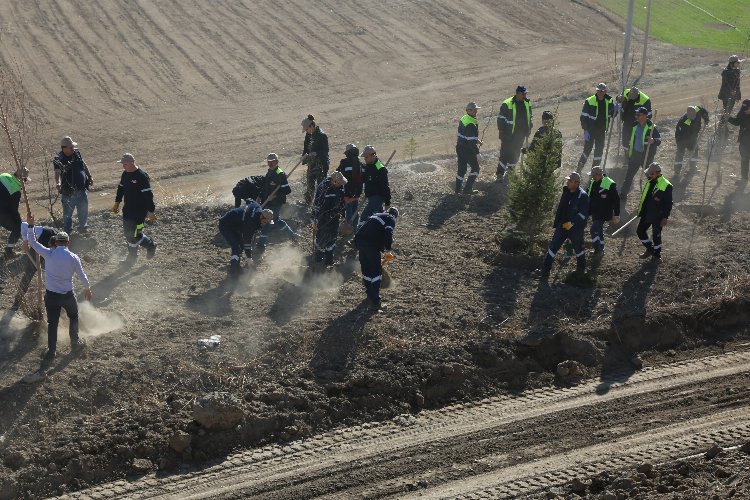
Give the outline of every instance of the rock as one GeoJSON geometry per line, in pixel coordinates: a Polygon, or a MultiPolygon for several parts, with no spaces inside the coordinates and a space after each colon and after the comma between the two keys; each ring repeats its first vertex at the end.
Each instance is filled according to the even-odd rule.
{"type": "Polygon", "coordinates": [[[574,478],[571,484],[571,488],[573,492],[580,494],[584,494],[590,485],[591,483],[590,481],[582,480],[578,478],[574,478]]]}
{"type": "Polygon", "coordinates": [[[635,485],[635,481],[630,478],[622,478],[615,480],[612,484],[613,487],[619,490],[629,490],[633,489],[635,485]]]}
{"type": "Polygon", "coordinates": [[[653,470],[653,465],[650,463],[642,463],[636,468],[637,472],[644,474],[648,477],[653,470]]]}
{"type": "Polygon", "coordinates": [[[558,364],[556,368],[557,375],[561,377],[581,377],[584,373],[584,369],[582,364],[576,361],[572,360],[567,360],[558,364]]]}
{"type": "Polygon", "coordinates": [[[224,430],[229,429],[235,426],[241,421],[244,416],[241,401],[229,393],[221,392],[214,392],[196,399],[193,405],[193,417],[199,424],[207,429],[215,429],[224,430]]]}
{"type": "Polygon", "coordinates": [[[750,454],[750,442],[748,442],[744,444],[739,448],[739,451],[746,454],[750,454]]]}
{"type": "Polygon", "coordinates": [[[723,448],[716,444],[714,444],[704,455],[706,459],[710,460],[714,458],[723,452],[723,448]]]}
{"type": "Polygon", "coordinates": [[[190,434],[180,431],[172,436],[169,440],[168,444],[170,448],[179,454],[183,452],[186,448],[190,447],[192,439],[190,434]]]}
{"type": "Polygon", "coordinates": [[[141,458],[134,459],[131,467],[135,472],[140,473],[144,473],[148,472],[153,468],[153,464],[150,460],[141,458]]]}
{"type": "Polygon", "coordinates": [[[28,458],[22,451],[18,450],[12,450],[7,453],[2,462],[8,467],[15,470],[20,468],[24,466],[27,462],[28,458]]]}

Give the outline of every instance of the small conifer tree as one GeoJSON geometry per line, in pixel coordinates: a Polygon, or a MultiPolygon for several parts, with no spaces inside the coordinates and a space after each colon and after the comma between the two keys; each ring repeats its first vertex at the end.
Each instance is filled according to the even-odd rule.
{"type": "Polygon", "coordinates": [[[562,140],[556,132],[556,112],[548,133],[537,139],[533,150],[526,154],[524,166],[510,172],[510,181],[508,201],[507,207],[510,219],[513,224],[518,235],[526,240],[528,249],[533,247],[534,241],[544,232],[548,231],[556,200],[559,194],[560,186],[558,179],[558,172],[562,151],[562,140]]]}
{"type": "Polygon", "coordinates": [[[417,143],[414,137],[411,137],[410,140],[405,143],[404,148],[405,153],[410,156],[410,161],[413,161],[413,157],[416,152],[417,148],[417,143]]]}

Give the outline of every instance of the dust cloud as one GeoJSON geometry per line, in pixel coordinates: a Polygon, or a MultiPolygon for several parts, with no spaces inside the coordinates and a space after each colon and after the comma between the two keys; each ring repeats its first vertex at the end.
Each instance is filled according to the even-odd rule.
{"type": "Polygon", "coordinates": [[[121,328],[125,325],[123,319],[118,313],[97,309],[89,301],[79,302],[79,327],[82,335],[86,337],[96,337],[113,331],[121,328]]]}
{"type": "Polygon", "coordinates": [[[15,338],[22,334],[32,327],[32,321],[21,314],[17,312],[7,310],[2,312],[2,316],[0,316],[0,340],[10,340],[15,338]]]}
{"type": "Polygon", "coordinates": [[[276,288],[280,282],[286,282],[294,284],[300,284],[304,276],[304,269],[303,264],[305,257],[301,249],[296,247],[275,245],[268,247],[264,254],[264,260],[261,271],[251,273],[246,283],[248,289],[246,293],[253,297],[261,296],[271,288],[276,288]]]}

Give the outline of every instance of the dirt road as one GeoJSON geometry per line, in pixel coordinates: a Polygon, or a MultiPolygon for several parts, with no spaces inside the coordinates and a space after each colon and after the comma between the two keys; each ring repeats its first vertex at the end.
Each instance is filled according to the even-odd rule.
{"type": "Polygon", "coordinates": [[[392,422],[347,428],[284,446],[272,446],[235,455],[200,472],[161,478],[149,477],[132,482],[120,481],[76,494],[73,498],[291,498],[379,498],[397,496],[403,498],[508,497],[540,490],[614,466],[620,468],[650,462],[673,460],[705,451],[714,444],[729,446],[741,444],[750,439],[750,398],[744,388],[750,376],[750,352],[745,344],[736,352],[645,370],[631,376],[615,375],[564,389],[532,391],[516,397],[502,397],[394,418],[392,422]],[[658,417],[652,410],[659,407],[658,417]]]}

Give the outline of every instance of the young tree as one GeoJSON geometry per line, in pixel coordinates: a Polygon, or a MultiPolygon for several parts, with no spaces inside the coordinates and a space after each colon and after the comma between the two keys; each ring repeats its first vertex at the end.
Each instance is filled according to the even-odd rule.
{"type": "Polygon", "coordinates": [[[559,194],[558,167],[562,152],[562,141],[556,132],[556,116],[547,133],[536,139],[531,149],[527,152],[524,166],[510,172],[510,184],[507,208],[510,219],[519,235],[526,240],[529,249],[541,234],[548,231],[553,213],[555,202],[559,194]]]}

